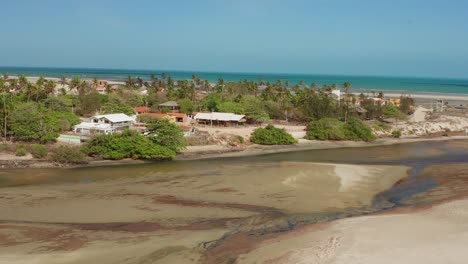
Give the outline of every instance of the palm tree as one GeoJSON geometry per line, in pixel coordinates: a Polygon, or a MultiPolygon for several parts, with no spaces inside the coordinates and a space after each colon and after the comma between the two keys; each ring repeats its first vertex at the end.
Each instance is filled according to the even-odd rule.
{"type": "Polygon", "coordinates": [[[350,88],[352,84],[349,82],[345,82],[343,85],[343,86],[345,90],[345,122],[347,122],[349,109],[349,104],[348,106],[349,100],[349,88],[350,88]]]}
{"type": "Polygon", "coordinates": [[[262,79],[259,80],[259,85],[263,86],[264,84],[265,86],[265,81],[262,79]]]}
{"type": "Polygon", "coordinates": [[[125,83],[126,83],[125,85],[127,88],[134,87],[135,81],[133,77],[132,76],[128,76],[128,77],[125,83]]]}
{"type": "Polygon", "coordinates": [[[139,87],[143,87],[143,83],[144,83],[143,79],[139,77],[136,78],[136,83],[138,86],[139,87]]]}
{"type": "Polygon", "coordinates": [[[40,86],[42,87],[45,83],[47,80],[42,76],[36,81],[36,85],[40,86]]]}
{"type": "Polygon", "coordinates": [[[5,80],[2,78],[0,78],[0,91],[2,95],[3,101],[3,108],[4,126],[4,132],[3,130],[4,138],[4,144],[6,144],[7,132],[7,125],[8,115],[7,110],[6,99],[8,88],[7,88],[5,80]]]}
{"type": "Polygon", "coordinates": [[[12,79],[11,81],[10,79],[10,83],[9,86],[10,90],[16,90],[18,87],[18,80],[16,79],[12,79]]]}
{"type": "Polygon", "coordinates": [[[311,84],[310,87],[312,90],[316,90],[318,86],[315,82],[311,84]]]}
{"type": "Polygon", "coordinates": [[[164,81],[167,77],[167,74],[163,72],[161,75],[162,79],[164,79],[164,81]]]}
{"type": "Polygon", "coordinates": [[[20,75],[18,79],[19,81],[19,85],[21,90],[22,89],[26,87],[28,83],[28,80],[26,76],[24,75],[20,75]]]}
{"type": "Polygon", "coordinates": [[[218,78],[217,87],[218,93],[223,93],[224,91],[225,83],[224,79],[220,78],[219,80],[218,78]]]}
{"type": "Polygon", "coordinates": [[[105,88],[106,93],[108,94],[112,93],[112,85],[111,84],[107,84],[105,88]]]}
{"type": "Polygon", "coordinates": [[[69,89],[72,90],[74,89],[77,90],[79,89],[82,82],[80,78],[78,77],[73,77],[69,83],[69,89]]]}
{"type": "Polygon", "coordinates": [[[211,85],[208,80],[205,80],[204,83],[204,89],[208,91],[211,90],[212,86],[211,88],[211,85]]]}
{"type": "Polygon", "coordinates": [[[55,93],[55,89],[57,85],[58,84],[54,81],[52,80],[48,80],[50,81],[47,81],[44,88],[44,92],[48,95],[53,94],[55,93]]]}
{"type": "Polygon", "coordinates": [[[92,87],[96,89],[98,87],[99,81],[97,78],[93,78],[92,83],[92,87]]]}
{"type": "Polygon", "coordinates": [[[68,84],[67,78],[64,76],[60,77],[60,78],[58,82],[61,86],[61,88],[65,88],[63,87],[68,84]]]}

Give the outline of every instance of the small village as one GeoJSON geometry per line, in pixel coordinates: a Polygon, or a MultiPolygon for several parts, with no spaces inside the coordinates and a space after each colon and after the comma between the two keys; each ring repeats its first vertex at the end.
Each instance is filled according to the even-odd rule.
{"type": "Polygon", "coordinates": [[[446,101],[430,101],[432,109],[426,107],[429,101],[417,101],[410,95],[393,94],[386,96],[381,92],[361,93],[350,91],[352,83],[344,83],[340,89],[336,84],[319,87],[314,83],[307,85],[302,82],[294,85],[280,80],[275,83],[249,81],[227,82],[220,78],[216,83],[201,80],[197,75],[193,75],[191,80],[175,80],[164,74],[146,79],[129,77],[124,81],[113,81],[94,79],[11,76],[5,74],[0,80],[3,99],[3,131],[5,149],[27,154],[33,143],[38,148],[48,148],[53,152],[59,146],[65,152],[75,148],[78,154],[84,151],[86,156],[116,159],[142,157],[159,159],[172,158],[178,153],[194,153],[239,151],[253,144],[268,145],[287,145],[297,143],[309,143],[314,140],[349,141],[373,141],[378,138],[389,138],[455,135],[466,133],[468,126],[463,107],[453,107],[446,101]],[[107,144],[107,150],[92,150],[91,145],[108,140],[121,133],[124,138],[142,137],[141,141],[153,140],[154,146],[164,146],[165,142],[176,142],[170,152],[147,155],[126,150],[115,157],[109,153],[119,152],[107,144]],[[48,115],[57,116],[48,128],[27,127],[29,117],[18,116],[17,106],[36,109],[38,117],[44,118],[48,115]],[[177,129],[167,135],[157,131],[161,126],[158,119],[177,129]]]}

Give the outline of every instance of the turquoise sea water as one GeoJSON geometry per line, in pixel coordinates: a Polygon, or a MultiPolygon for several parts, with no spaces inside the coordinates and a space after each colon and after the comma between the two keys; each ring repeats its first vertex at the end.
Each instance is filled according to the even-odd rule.
{"type": "Polygon", "coordinates": [[[83,78],[97,78],[117,80],[124,79],[129,76],[138,77],[148,80],[153,73],[160,78],[162,72],[166,73],[174,79],[191,79],[192,74],[197,74],[200,78],[215,82],[221,77],[226,81],[252,80],[257,81],[261,79],[271,82],[275,82],[278,80],[289,81],[291,86],[298,83],[302,80],[308,85],[315,82],[320,86],[327,84],[331,85],[335,83],[340,86],[345,82],[351,82],[353,90],[393,91],[407,93],[445,93],[468,94],[468,79],[445,79],[439,78],[393,77],[330,75],[298,74],[256,73],[237,73],[215,72],[145,70],[113,69],[95,69],[73,68],[40,68],[18,67],[0,67],[0,73],[7,73],[11,75],[16,75],[23,74],[29,76],[48,76],[46,77],[77,76],[83,78]]]}

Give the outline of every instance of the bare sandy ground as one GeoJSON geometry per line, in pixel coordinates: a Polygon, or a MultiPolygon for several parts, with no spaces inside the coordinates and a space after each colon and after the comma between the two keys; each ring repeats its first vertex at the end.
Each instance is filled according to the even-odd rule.
{"type": "MultiPolygon", "coordinates": [[[[243,137],[247,140],[249,139],[251,134],[258,126],[250,126],[228,127],[214,127],[203,125],[197,125],[196,128],[203,132],[208,132],[212,136],[218,137],[227,134],[238,135],[243,137]]],[[[274,127],[283,128],[289,133],[293,134],[297,138],[303,138],[305,135],[305,130],[306,126],[294,125],[276,125],[274,127]]]]}
{"type": "MultiPolygon", "coordinates": [[[[406,93],[386,92],[383,94],[387,97],[395,98],[399,98],[400,96],[405,95],[405,96],[409,95],[413,98],[418,99],[435,99],[433,100],[440,99],[458,101],[468,101],[468,95],[464,94],[455,94],[433,93],[412,93],[410,94],[406,93]]],[[[373,94],[371,93],[363,93],[366,95],[370,96],[373,94]]],[[[361,93],[359,92],[355,92],[354,95],[358,95],[361,93]]]]}

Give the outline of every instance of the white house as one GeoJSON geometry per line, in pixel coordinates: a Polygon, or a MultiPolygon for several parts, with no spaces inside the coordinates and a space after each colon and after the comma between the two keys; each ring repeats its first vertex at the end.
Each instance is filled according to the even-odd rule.
{"type": "Polygon", "coordinates": [[[338,101],[341,99],[341,90],[339,89],[335,89],[331,91],[331,94],[335,96],[338,101]]]}
{"type": "Polygon", "coordinates": [[[126,129],[130,128],[130,127],[135,121],[134,117],[127,116],[126,114],[121,113],[117,114],[97,115],[92,117],[87,121],[83,122],[79,124],[74,127],[74,132],[79,133],[83,135],[87,135],[95,133],[100,134],[109,134],[126,129]]]}

